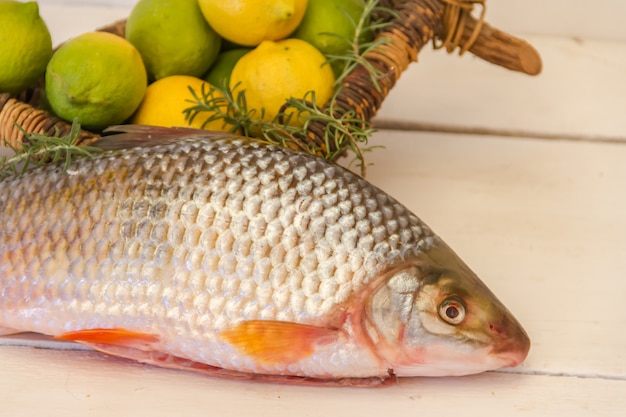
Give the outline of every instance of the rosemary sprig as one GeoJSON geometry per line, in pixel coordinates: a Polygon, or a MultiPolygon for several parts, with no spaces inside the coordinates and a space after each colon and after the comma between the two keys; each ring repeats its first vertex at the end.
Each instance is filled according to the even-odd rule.
{"type": "Polygon", "coordinates": [[[302,99],[288,98],[281,112],[270,121],[263,120],[263,113],[257,115],[256,110],[247,108],[244,91],[240,91],[235,98],[229,90],[211,86],[208,90],[203,87],[199,93],[190,87],[194,99],[188,101],[194,105],[184,110],[185,118],[191,122],[200,112],[212,112],[211,116],[204,122],[203,127],[214,120],[222,120],[231,132],[253,137],[270,144],[309,153],[330,160],[335,160],[347,150],[353,151],[361,170],[361,175],[365,175],[366,164],[363,153],[373,148],[363,147],[373,132],[368,122],[356,118],[353,111],[343,111],[332,106],[321,108],[315,104],[315,93],[309,90],[302,99]],[[320,122],[325,127],[322,142],[312,140],[307,134],[309,125],[314,122],[320,122]],[[297,123],[290,123],[293,119],[297,123]]]}
{"type": "Polygon", "coordinates": [[[365,57],[368,52],[384,43],[384,40],[364,41],[366,34],[378,31],[388,25],[388,16],[394,15],[394,11],[378,6],[379,0],[368,0],[365,5],[364,12],[358,21],[351,21],[355,26],[355,34],[353,39],[340,38],[351,45],[347,54],[342,56],[327,56],[327,65],[334,61],[340,60],[345,62],[343,69],[335,84],[335,94],[323,109],[316,105],[313,91],[308,92],[302,99],[291,98],[287,100],[280,113],[270,121],[263,121],[263,113],[257,115],[257,110],[247,108],[244,90],[235,96],[226,88],[211,86],[208,90],[196,91],[190,88],[193,98],[190,102],[190,107],[183,112],[190,123],[200,112],[211,112],[211,116],[204,122],[204,126],[215,120],[222,120],[231,132],[255,137],[266,142],[309,153],[331,160],[335,160],[347,151],[352,152],[361,169],[361,175],[365,176],[367,164],[364,157],[365,152],[374,148],[366,147],[368,139],[374,131],[369,122],[356,118],[354,110],[337,108],[336,98],[344,86],[343,79],[360,64],[369,72],[375,86],[379,88],[378,79],[384,75],[374,68],[365,57]],[[319,141],[312,140],[307,129],[313,124],[324,127],[323,138],[319,141]],[[385,19],[373,19],[373,16],[386,16],[385,19]],[[297,123],[290,123],[294,118],[297,123]]]}
{"type": "Polygon", "coordinates": [[[28,133],[19,126],[18,127],[25,136],[24,140],[20,147],[16,147],[5,141],[3,145],[12,149],[15,155],[9,156],[4,155],[0,157],[0,179],[12,175],[20,175],[32,168],[46,165],[54,163],[62,162],[62,170],[67,171],[72,161],[85,157],[91,157],[97,153],[102,152],[101,148],[90,146],[79,146],[80,136],[81,130],[80,125],[75,119],[72,124],[71,128],[67,135],[61,136],[58,128],[53,136],[36,133],[28,133]]]}
{"type": "Polygon", "coordinates": [[[387,44],[389,40],[373,38],[370,42],[365,40],[391,24],[390,20],[397,17],[397,13],[392,9],[379,6],[379,0],[370,0],[365,3],[364,11],[357,22],[354,22],[350,16],[346,14],[350,21],[355,27],[355,34],[353,39],[348,39],[337,34],[331,33],[325,33],[323,34],[337,37],[349,44],[349,52],[344,55],[325,55],[329,63],[337,62],[344,62],[343,70],[335,82],[335,86],[339,87],[347,76],[359,65],[363,66],[368,72],[372,80],[375,87],[379,90],[378,79],[384,75],[378,70],[365,58],[366,54],[378,47],[387,44]]]}

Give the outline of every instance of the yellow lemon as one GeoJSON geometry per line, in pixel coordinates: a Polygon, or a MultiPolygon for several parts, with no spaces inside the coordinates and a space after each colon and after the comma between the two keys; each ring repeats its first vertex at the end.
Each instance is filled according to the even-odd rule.
{"type": "Polygon", "coordinates": [[[123,38],[104,32],[89,32],[67,41],[55,52],[46,69],[45,87],[47,98],[52,109],[60,118],[70,121],[77,117],[79,123],[86,128],[98,130],[110,125],[124,122],[135,110],[141,101],[146,90],[147,80],[146,71],[139,53],[136,48],[123,38]]]}
{"type": "MultiPolygon", "coordinates": [[[[137,124],[171,127],[187,127],[202,128],[213,130],[229,131],[232,126],[228,125],[221,119],[208,122],[207,126],[202,126],[207,119],[216,113],[210,112],[201,112],[196,115],[191,123],[186,118],[184,110],[194,106],[195,100],[190,88],[201,98],[203,89],[208,93],[211,87],[208,83],[196,77],[181,75],[175,75],[162,78],[149,85],[143,100],[130,122],[137,124]]],[[[214,97],[222,97],[216,91],[214,97]]]]}
{"type": "MultiPolygon", "coordinates": [[[[292,36],[309,42],[324,54],[339,56],[346,55],[353,46],[353,42],[355,37],[356,27],[364,11],[365,4],[363,0],[311,0],[308,5],[303,20],[292,36]]],[[[337,76],[345,65],[345,61],[335,60],[332,65],[337,76]]],[[[370,40],[374,36],[370,30],[361,34],[359,41],[364,42],[370,40]]]]}
{"type": "Polygon", "coordinates": [[[219,53],[221,43],[221,39],[207,23],[200,10],[197,0],[139,0],[129,15],[126,25],[126,37],[140,52],[147,68],[150,79],[158,79],[171,75],[188,75],[199,77],[205,74],[219,53]]]}
{"type": "Polygon", "coordinates": [[[264,40],[278,40],[286,38],[296,29],[303,17],[308,0],[198,0],[199,5],[206,20],[219,35],[230,41],[243,46],[255,46],[264,40]]]}
{"type": "Polygon", "coordinates": [[[48,62],[52,54],[52,43],[50,34],[46,25],[39,15],[39,9],[36,2],[23,3],[15,1],[0,1],[0,92],[16,93],[33,85],[44,73],[48,62]]]}
{"type": "Polygon", "coordinates": [[[239,59],[231,74],[230,83],[230,88],[236,98],[240,91],[244,91],[248,111],[254,110],[252,116],[259,119],[263,108],[263,120],[270,121],[279,113],[286,100],[292,97],[297,98],[303,98],[307,92],[314,91],[317,106],[323,106],[334,93],[333,84],[335,80],[331,67],[325,64],[326,59],[317,49],[306,42],[298,39],[288,39],[277,42],[264,41],[256,48],[239,59]]]}

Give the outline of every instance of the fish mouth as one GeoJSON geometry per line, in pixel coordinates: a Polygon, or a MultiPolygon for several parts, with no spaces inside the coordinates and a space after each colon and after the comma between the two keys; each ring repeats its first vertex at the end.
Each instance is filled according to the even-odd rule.
{"type": "Polygon", "coordinates": [[[527,358],[531,344],[530,340],[527,334],[521,326],[517,326],[514,330],[513,334],[506,338],[500,340],[491,350],[490,355],[502,363],[502,367],[514,367],[519,365],[527,358]]]}
{"type": "Polygon", "coordinates": [[[521,350],[512,350],[504,352],[494,352],[492,351],[491,355],[495,357],[501,364],[501,367],[515,367],[521,364],[527,358],[528,350],[519,349],[521,350]]]}

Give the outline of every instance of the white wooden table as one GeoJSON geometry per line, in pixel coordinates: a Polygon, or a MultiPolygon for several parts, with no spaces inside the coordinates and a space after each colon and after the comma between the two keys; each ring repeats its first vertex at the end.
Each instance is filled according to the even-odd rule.
{"type": "MultiPolygon", "coordinates": [[[[461,59],[425,49],[385,102],[376,122],[386,128],[376,133],[371,144],[387,146],[369,154],[368,179],[398,198],[436,230],[464,259],[512,311],[528,331],[534,344],[528,359],[520,368],[458,378],[414,378],[384,389],[312,388],[230,381],[136,364],[86,351],[65,351],[19,346],[0,346],[0,416],[290,416],[376,416],[380,415],[453,416],[626,416],[626,42],[626,32],[607,31],[599,21],[595,33],[586,26],[579,40],[554,33],[526,36],[540,51],[544,60],[544,74],[534,78],[512,73],[467,56],[461,59]],[[607,39],[590,40],[597,33],[607,39]],[[438,132],[420,131],[428,127],[438,132]]],[[[40,8],[53,33],[55,43],[128,15],[130,6],[60,6],[45,0],[40,8]]],[[[608,0],[597,2],[607,16],[626,15],[626,4],[608,0]]],[[[564,3],[527,1],[528,7],[551,9],[564,3]]],[[[506,20],[506,2],[500,0],[495,17],[506,20]]],[[[516,1],[510,0],[511,8],[533,15],[516,1]]],[[[506,22],[489,20],[507,30],[506,22]]],[[[581,18],[588,9],[574,8],[581,18]]],[[[561,33],[575,36],[570,26],[561,33]]]]}

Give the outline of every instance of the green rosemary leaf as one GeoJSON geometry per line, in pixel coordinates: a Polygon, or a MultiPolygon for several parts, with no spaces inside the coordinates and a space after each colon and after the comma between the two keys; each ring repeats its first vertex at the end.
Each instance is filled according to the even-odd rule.
{"type": "Polygon", "coordinates": [[[19,148],[6,143],[4,145],[12,149],[14,155],[0,157],[0,177],[6,177],[10,175],[20,175],[34,167],[43,166],[50,163],[58,163],[62,162],[62,167],[64,171],[68,170],[71,163],[79,158],[90,157],[102,151],[100,148],[89,146],[79,146],[81,129],[79,124],[75,119],[68,134],[64,136],[60,136],[58,129],[52,136],[35,133],[28,133],[19,126],[18,127],[25,136],[22,144],[19,148]]]}

